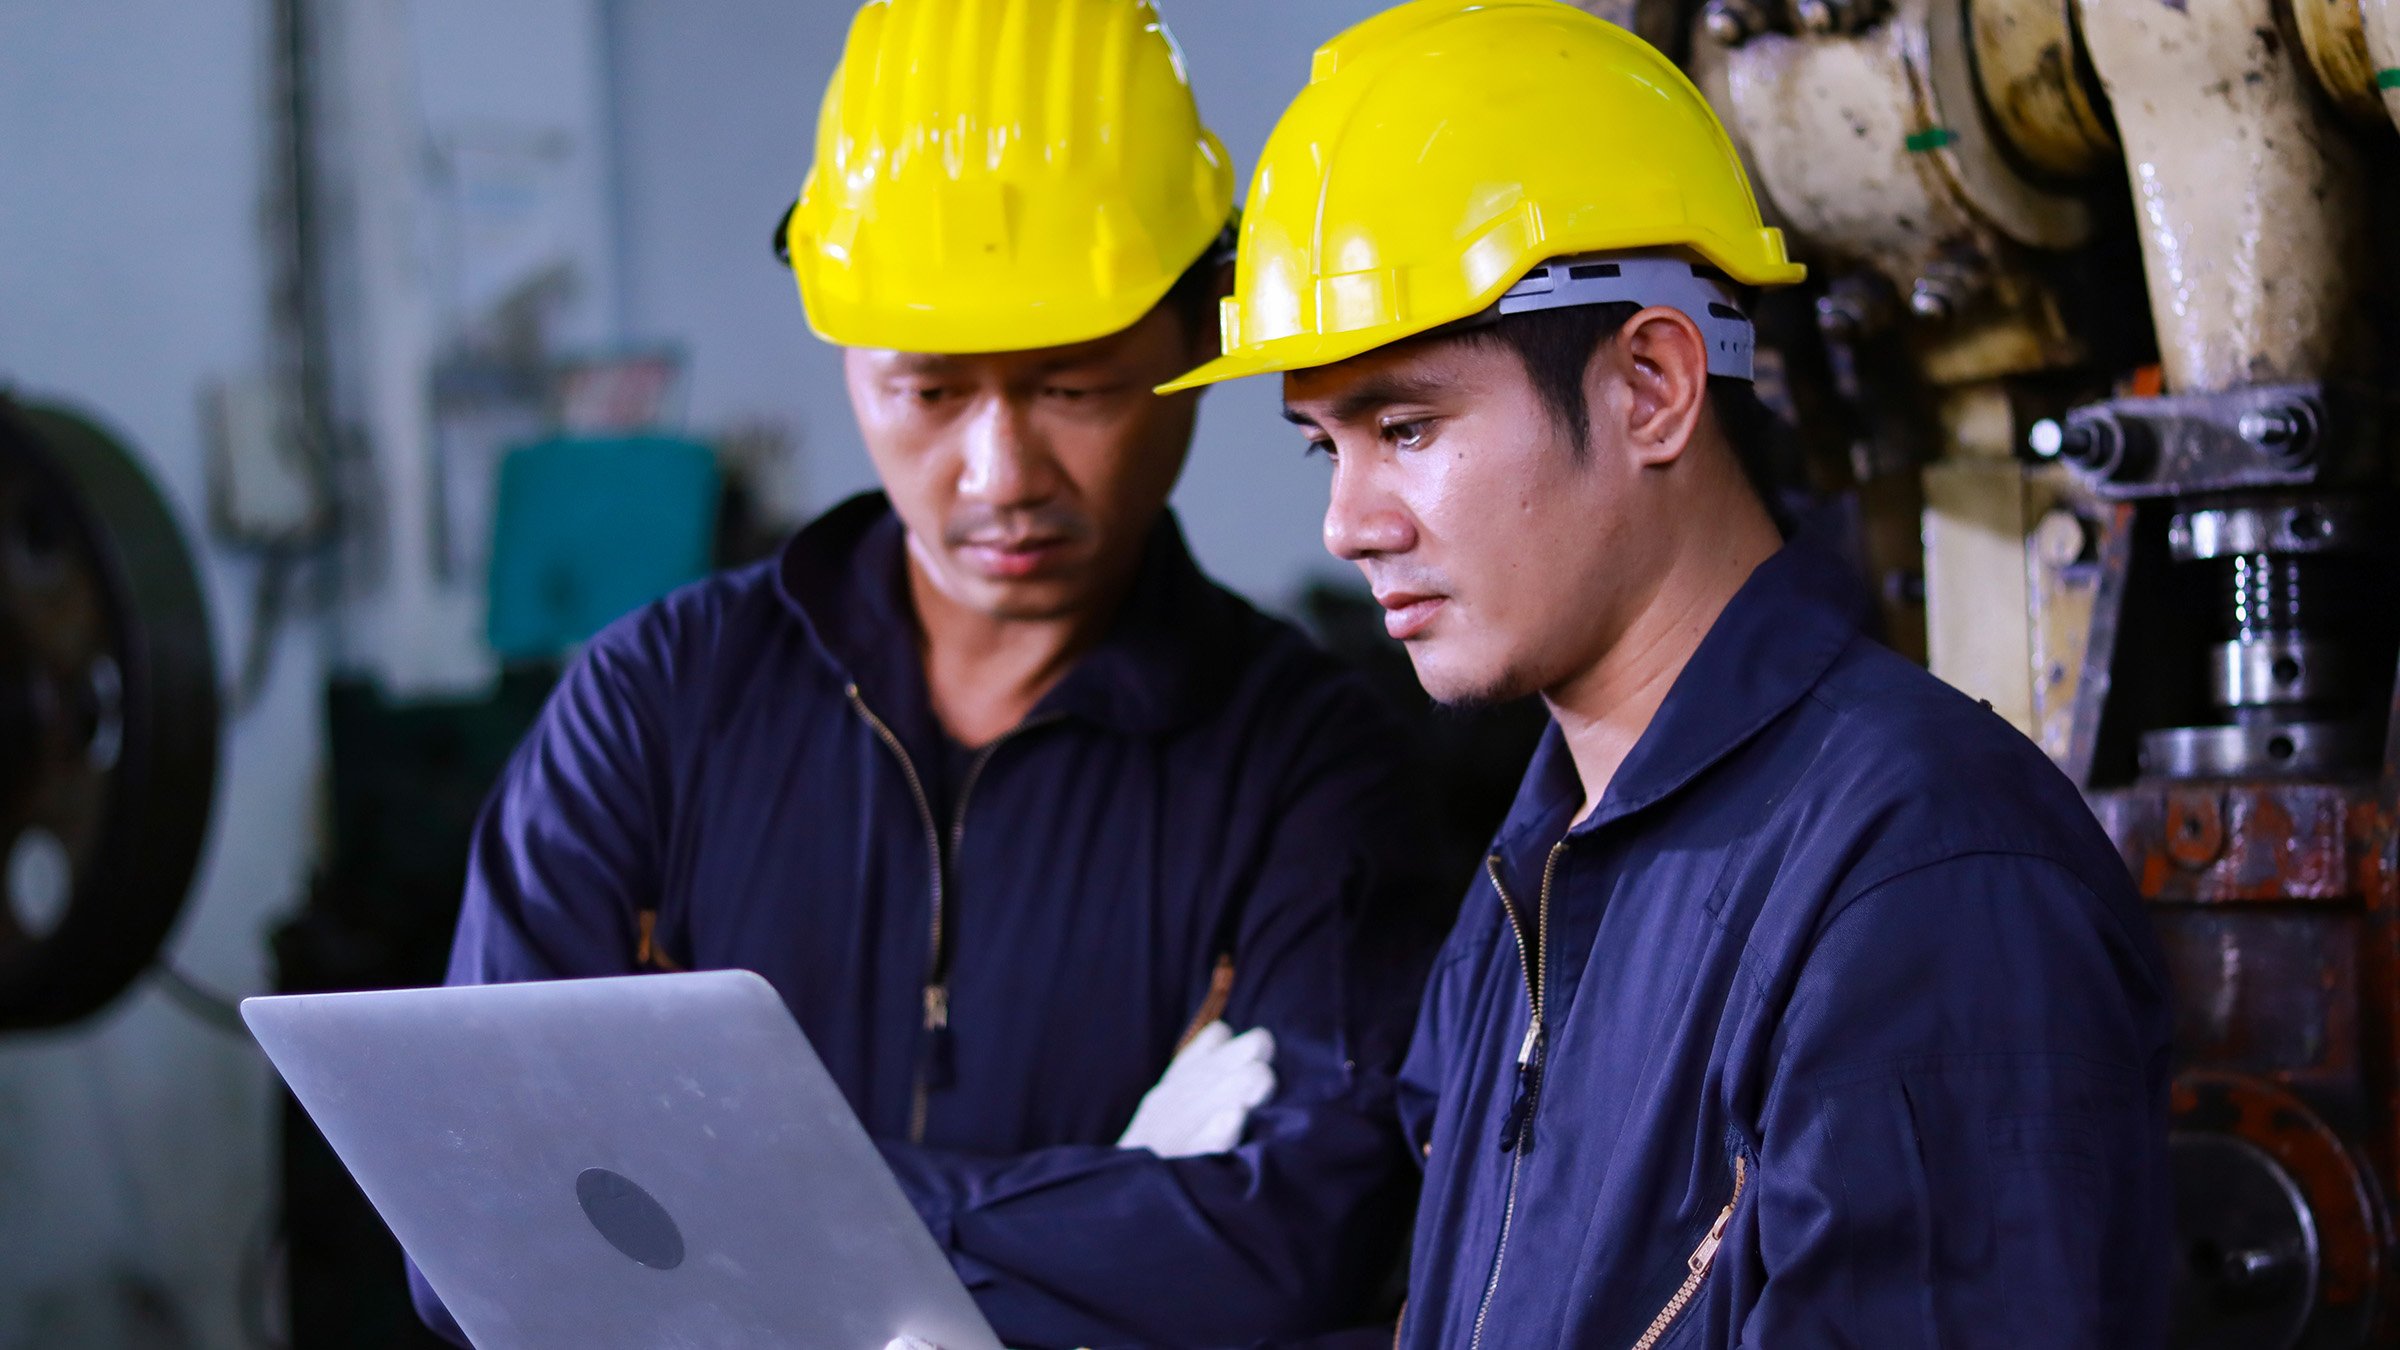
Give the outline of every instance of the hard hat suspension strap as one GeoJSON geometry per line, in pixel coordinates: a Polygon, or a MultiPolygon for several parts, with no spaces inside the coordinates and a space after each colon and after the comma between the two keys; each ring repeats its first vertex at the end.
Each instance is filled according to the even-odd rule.
{"type": "Polygon", "coordinates": [[[1738,306],[1733,288],[1711,270],[1674,254],[1617,252],[1556,258],[1533,268],[1469,325],[1513,314],[1572,307],[1620,303],[1675,308],[1694,320],[1708,346],[1708,374],[1752,381],[1755,327],[1738,306]]]}

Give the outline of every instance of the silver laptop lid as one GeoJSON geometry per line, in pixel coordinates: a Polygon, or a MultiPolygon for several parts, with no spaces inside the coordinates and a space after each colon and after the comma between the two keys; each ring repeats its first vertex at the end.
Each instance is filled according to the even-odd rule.
{"type": "Polygon", "coordinates": [[[261,1045],[463,1329],[481,1350],[583,1350],[603,1346],[691,1350],[880,1350],[894,1336],[912,1335],[948,1350],[999,1350],[998,1343],[771,986],[754,974],[734,972],[248,999],[242,1012],[261,1045]]]}

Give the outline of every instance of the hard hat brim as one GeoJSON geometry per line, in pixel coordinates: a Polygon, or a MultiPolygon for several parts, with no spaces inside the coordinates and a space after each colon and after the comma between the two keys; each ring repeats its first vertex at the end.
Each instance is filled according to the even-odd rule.
{"type": "Polygon", "coordinates": [[[1394,335],[1371,331],[1328,334],[1302,334],[1277,342],[1222,355],[1154,389],[1157,394],[1167,394],[1256,375],[1285,373],[1331,365],[1408,339],[1416,334],[1394,335]]]}
{"type": "Polygon", "coordinates": [[[1031,302],[1003,308],[978,307],[960,303],[903,310],[865,305],[838,305],[820,298],[812,305],[803,291],[803,310],[811,334],[833,346],[941,355],[969,355],[1038,350],[1075,345],[1117,335],[1140,323],[1162,302],[1176,279],[1169,275],[1151,287],[1115,297],[1065,296],[1048,303],[1031,302]]]}
{"type": "MultiPolygon", "coordinates": [[[[1166,394],[1255,375],[1282,373],[1328,366],[1426,335],[1456,321],[1481,312],[1518,278],[1510,277],[1493,284],[1488,293],[1472,297],[1462,313],[1433,315],[1421,320],[1329,332],[1301,332],[1229,352],[1155,388],[1155,393],[1166,394]]],[[[1761,287],[1787,286],[1805,279],[1807,268],[1785,260],[1771,267],[1725,266],[1718,258],[1723,251],[1697,248],[1692,250],[1740,282],[1761,287]]],[[[1602,251],[1626,246],[1609,244],[1602,251]]]]}

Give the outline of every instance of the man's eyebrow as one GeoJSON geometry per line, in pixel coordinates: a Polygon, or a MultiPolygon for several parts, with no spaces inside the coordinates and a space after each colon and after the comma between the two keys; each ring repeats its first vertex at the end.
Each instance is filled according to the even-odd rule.
{"type": "MultiPolygon", "coordinates": [[[[1325,405],[1321,415],[1324,420],[1339,423],[1356,422],[1372,411],[1395,404],[1430,401],[1447,387],[1445,382],[1431,377],[1394,374],[1381,374],[1370,377],[1325,405]]],[[[1298,425],[1317,426],[1320,415],[1301,412],[1287,402],[1282,411],[1285,419],[1298,425]]]]}
{"type": "Polygon", "coordinates": [[[1028,372],[1032,377],[1041,378],[1066,373],[1078,373],[1111,368],[1116,352],[1103,348],[1084,348],[1065,351],[1035,363],[1028,372]]]}

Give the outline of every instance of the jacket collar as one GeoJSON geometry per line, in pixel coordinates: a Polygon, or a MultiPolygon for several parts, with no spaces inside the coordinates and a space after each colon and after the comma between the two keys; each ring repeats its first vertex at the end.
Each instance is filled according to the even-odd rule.
{"type": "MultiPolygon", "coordinates": [[[[1787,544],[1754,571],[1715,621],[1612,781],[1598,806],[1575,831],[1579,835],[1641,810],[1668,796],[1743,745],[1805,697],[1870,622],[1868,599],[1849,568],[1816,544],[1796,541],[1787,544]]],[[[1554,721],[1538,746],[1502,833],[1503,842],[1519,846],[1531,838],[1556,839],[1582,800],[1582,787],[1562,733],[1554,721]]]]}
{"type": "MultiPolygon", "coordinates": [[[[1241,650],[1248,607],[1200,574],[1171,513],[1162,513],[1147,542],[1131,589],[1106,634],[1035,708],[1032,718],[1072,717],[1127,734],[1157,733],[1186,724],[1214,706],[1248,652],[1241,650]]],[[[781,598],[825,655],[879,714],[905,724],[904,740],[936,733],[925,687],[917,624],[907,582],[904,528],[882,493],[852,497],[802,529],[784,548],[775,574],[781,598]]]]}

